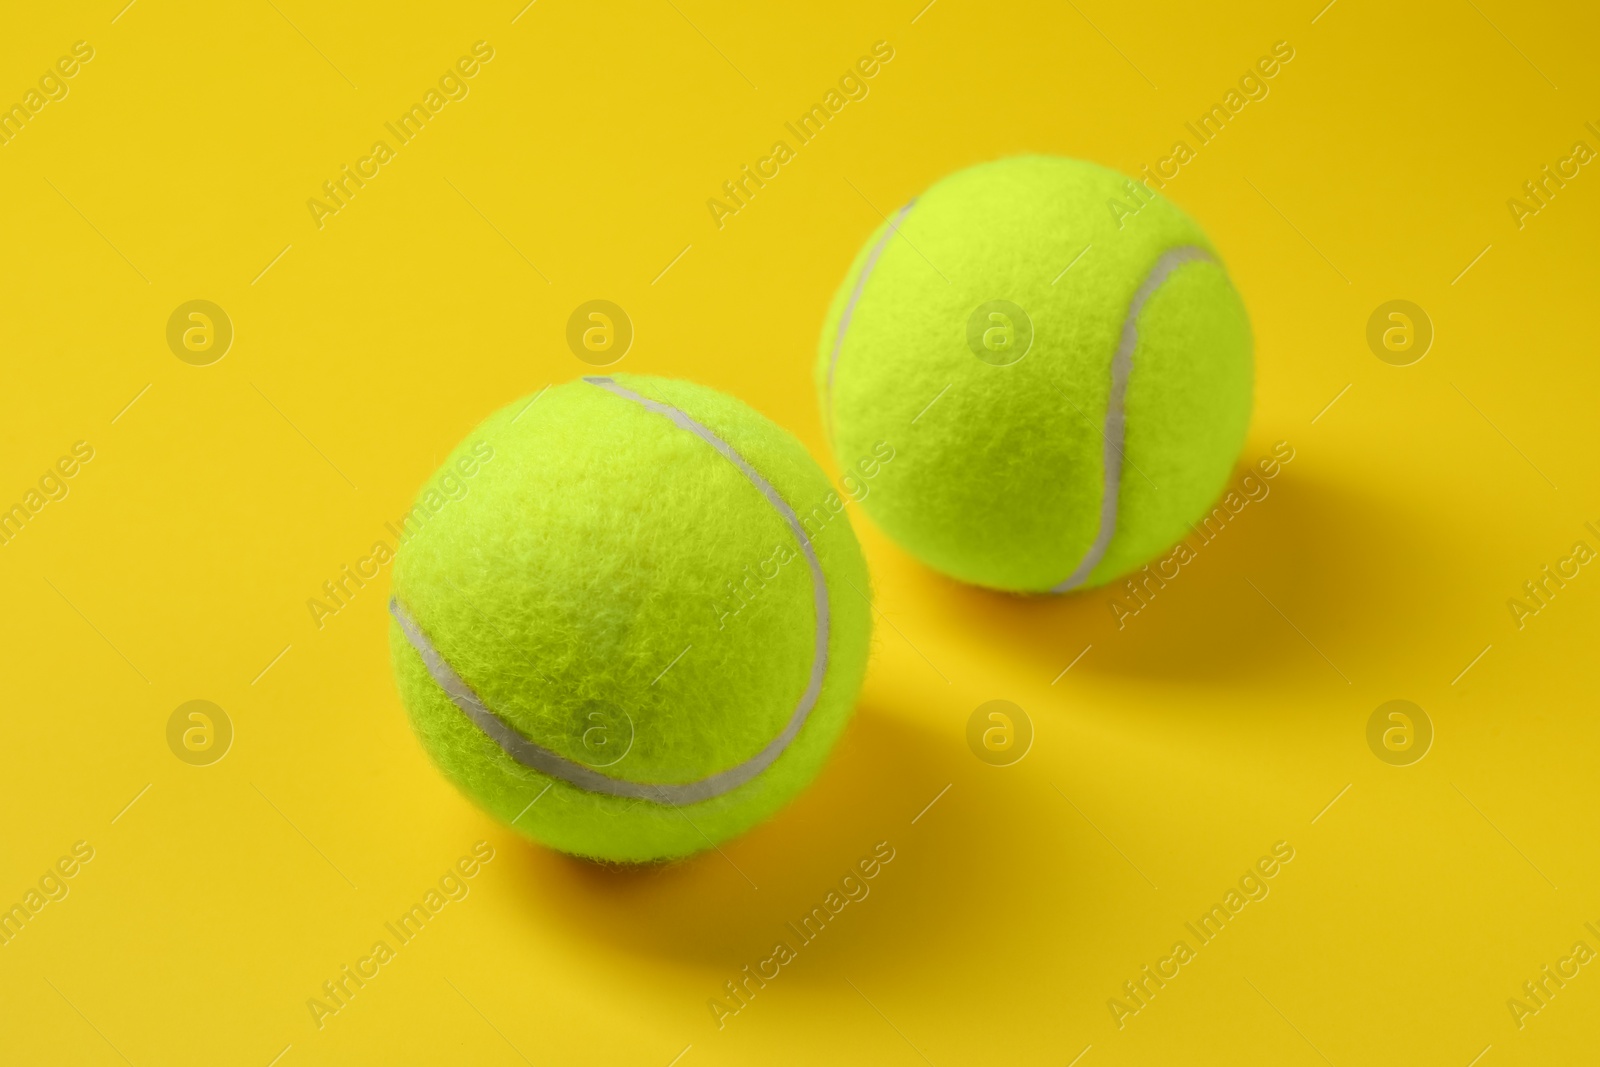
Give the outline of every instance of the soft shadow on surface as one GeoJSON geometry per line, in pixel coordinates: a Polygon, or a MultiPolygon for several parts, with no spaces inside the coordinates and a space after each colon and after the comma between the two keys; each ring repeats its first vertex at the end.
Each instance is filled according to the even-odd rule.
{"type": "Polygon", "coordinates": [[[717,849],[674,863],[636,867],[602,865],[570,857],[504,835],[506,863],[541,926],[558,914],[569,926],[632,951],[741,967],[783,935],[784,920],[798,919],[881,841],[893,837],[950,778],[946,767],[958,757],[918,724],[861,707],[817,780],[774,819],[717,849]]]}
{"type": "Polygon", "coordinates": [[[980,902],[1003,899],[1017,915],[1039,914],[1013,931],[1018,938],[1104,880],[1105,852],[1098,838],[1075,823],[1038,763],[996,768],[976,761],[958,730],[934,733],[903,714],[863,706],[816,784],[773,820],[723,847],[677,863],[635,868],[609,867],[567,857],[503,834],[496,842],[524,909],[529,937],[542,941],[557,924],[571,940],[703,969],[714,977],[699,996],[719,995],[720,983],[771,955],[775,942],[785,941],[805,963],[783,969],[783,984],[839,983],[839,973],[860,975],[908,966],[939,966],[941,938],[954,930],[993,940],[998,935],[980,902]],[[798,924],[882,842],[893,852],[861,898],[851,902],[808,944],[785,924],[798,924]],[[1054,812],[1043,835],[1026,812],[1054,812]],[[1024,890],[1035,881],[1049,891],[1024,890]]]}
{"type": "Polygon", "coordinates": [[[1384,600],[1415,584],[1432,559],[1416,515],[1396,514],[1384,503],[1352,496],[1347,489],[1296,476],[1291,468],[1272,482],[1267,497],[1250,503],[1207,544],[1195,533],[1188,540],[1195,556],[1164,584],[1148,582],[1143,606],[1119,580],[1101,588],[1055,598],[1017,596],[978,589],[928,574],[922,604],[943,626],[964,628],[974,641],[992,643],[1051,678],[1087,646],[1093,646],[1072,669],[1084,673],[1124,675],[1175,682],[1268,681],[1318,668],[1341,682],[1338,664],[1366,639],[1384,600]],[[1138,612],[1117,617],[1113,602],[1138,612]]]}

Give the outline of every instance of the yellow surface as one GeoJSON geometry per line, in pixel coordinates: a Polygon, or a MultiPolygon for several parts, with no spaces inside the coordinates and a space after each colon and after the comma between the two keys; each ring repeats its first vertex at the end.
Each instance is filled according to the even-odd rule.
{"type": "Polygon", "coordinates": [[[79,40],[94,54],[0,151],[4,219],[0,504],[19,503],[78,441],[93,454],[0,550],[5,691],[0,902],[22,902],[60,858],[73,874],[0,950],[0,1061],[98,1064],[675,1063],[1550,1064],[1593,1062],[1600,968],[1572,959],[1575,942],[1600,950],[1600,820],[1594,775],[1600,574],[1569,560],[1576,541],[1600,550],[1594,316],[1600,175],[1588,164],[1520,227],[1506,202],[1581,141],[1600,150],[1593,8],[1570,3],[1175,5],[1166,14],[1109,4],[845,3],[758,15],[701,0],[576,4],[318,5],[292,0],[212,6],[111,2],[10,11],[0,42],[0,100],[19,100],[79,40]],[[665,870],[605,871],[526,845],[457,796],[413,742],[388,675],[384,572],[317,627],[306,602],[369,553],[441,458],[481,417],[518,396],[587,371],[564,343],[570,311],[596,297],[622,305],[637,331],[621,370],[690,377],[740,396],[825,453],[809,368],[827,298],[878,218],[953,168],[1024,150],[1078,155],[1135,172],[1183,139],[1197,150],[1166,191],[1215,238],[1257,329],[1258,408],[1240,468],[1287,441],[1294,460],[1119,631],[1108,591],[1033,602],[963,588],[927,573],[856,516],[879,590],[874,659],[856,719],[817,785],[775,822],[713,854],[665,870]],[[881,841],[895,858],[720,1029],[709,1005],[881,841]],[[1367,317],[1391,298],[1422,306],[1437,334],[1421,362],[1393,367],[1368,350],[1367,317]],[[995,698],[1024,708],[1036,737],[1020,763],[991,767],[967,747],[968,717],[995,698]],[[1420,705],[1436,733],[1425,759],[1393,767],[1367,747],[1368,717],[1391,698],[1420,705]],[[168,317],[195,298],[224,308],[236,335],[221,361],[191,366],[168,349],[168,317]],[[189,766],[168,745],[168,718],[191,699],[218,705],[235,733],[222,761],[189,766]],[[384,130],[480,40],[494,54],[409,145],[384,130]],[[1281,40],[1294,55],[1210,145],[1185,130],[1281,40]],[[894,55],[809,145],[784,131],[881,40],[894,55]],[[1186,930],[1281,841],[1294,854],[1209,945],[1186,930]],[[408,945],[385,931],[481,841],[491,858],[408,945]],[[719,230],[705,202],[782,138],[795,157],[719,230]],[[320,230],[306,201],[383,139],[395,154],[320,230]],[[382,939],[394,955],[320,1030],[306,1003],[382,939]],[[1108,1002],[1182,940],[1194,955],[1121,1029],[1108,1002]],[[1508,604],[1547,565],[1578,571],[1519,626],[1508,604]],[[1507,1007],[1548,965],[1577,971],[1535,1015],[1507,1007]]]}

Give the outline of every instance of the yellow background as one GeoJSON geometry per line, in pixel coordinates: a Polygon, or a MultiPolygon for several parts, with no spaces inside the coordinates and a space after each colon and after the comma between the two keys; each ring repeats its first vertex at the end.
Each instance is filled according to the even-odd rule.
{"type": "Polygon", "coordinates": [[[78,840],[96,856],[0,953],[3,1061],[155,1064],[536,1063],[1008,1063],[1555,1064],[1593,1061],[1600,969],[1591,963],[1519,1031],[1505,1003],[1600,924],[1595,698],[1600,578],[1589,565],[1519,631],[1506,602],[1600,523],[1593,315],[1600,175],[1589,165],[1519,231],[1505,203],[1599,121],[1593,10],[1559,3],[1175,5],[836,3],[756,14],[705,0],[346,6],[275,0],[228,5],[116,0],[9,10],[0,39],[0,103],[19,99],[79,39],[96,55],[0,154],[4,219],[0,503],[9,507],[80,439],[95,455],[0,553],[5,698],[0,905],[18,900],[78,840]],[[1246,463],[1288,440],[1297,457],[1223,535],[1119,632],[1105,591],[1027,601],[961,587],[923,570],[855,513],[882,609],[859,713],[817,784],[776,821],[714,853],[662,870],[604,870],[524,844],[453,792],[412,740],[388,673],[384,574],[318,630],[305,602],[382,536],[444,454],[492,409],[588,370],[565,347],[566,316],[593,297],[624,306],[638,335],[620,370],[690,377],[734,394],[797,433],[829,469],[809,371],[824,306],[860,243],[887,213],[954,168],[1026,150],[1076,155],[1132,171],[1159,158],[1280,39],[1296,56],[1167,189],[1212,235],[1253,315],[1258,395],[1246,463]],[[497,852],[470,889],[319,1031],[305,1004],[480,839],[497,852]],[[720,1031],[706,1005],[879,840],[896,850],[872,888],[720,1031]],[[480,39],[495,49],[469,89],[319,231],[305,204],[480,39]],[[855,101],[719,231],[704,204],[881,39],[896,53],[855,101]],[[1227,929],[1119,1031],[1106,1005],[1279,840],[1296,855],[1227,929]],[[1431,352],[1408,368],[1379,362],[1364,339],[1372,309],[1395,297],[1419,303],[1437,329],[1431,352]],[[991,698],[1025,708],[1037,737],[1015,766],[986,766],[966,745],[968,716],[991,698]],[[1437,733],[1424,760],[1390,767],[1366,746],[1367,717],[1394,697],[1417,702],[1437,733]],[[191,367],[164,340],[171,311],[197,297],[224,307],[237,334],[221,362],[191,367]],[[167,747],[167,718],[191,698],[219,704],[237,733],[220,763],[189,767],[167,747]]]}

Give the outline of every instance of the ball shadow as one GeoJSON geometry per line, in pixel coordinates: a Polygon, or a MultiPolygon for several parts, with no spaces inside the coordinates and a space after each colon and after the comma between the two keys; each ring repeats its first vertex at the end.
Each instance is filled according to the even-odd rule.
{"type": "Polygon", "coordinates": [[[1122,579],[1098,589],[1057,597],[1018,596],[969,587],[926,571],[918,596],[941,623],[1026,664],[1031,674],[1052,677],[1089,645],[1075,672],[1124,675],[1169,682],[1263,686],[1319,668],[1339,682],[1340,651],[1351,652],[1362,642],[1383,591],[1407,587],[1431,562],[1426,516],[1396,514],[1394,507],[1353,495],[1348,488],[1287,472],[1269,484],[1269,494],[1247,505],[1207,539],[1193,532],[1187,540],[1194,558],[1151,578],[1135,573],[1136,593],[1122,579]]]}
{"type": "Polygon", "coordinates": [[[1053,789],[1039,760],[1002,768],[983,764],[968,749],[961,731],[929,729],[926,710],[862,707],[817,783],[769,823],[734,841],[685,861],[646,867],[615,867],[579,860],[526,843],[508,831],[495,841],[526,904],[522,914],[530,944],[548,939],[552,926],[583,947],[603,943],[621,952],[694,968],[675,977],[692,999],[720,996],[723,984],[770,955],[780,939],[804,962],[782,968],[782,986],[839,984],[841,974],[865,977],[943,966],[945,949],[929,931],[994,941],[1016,940],[1013,951],[1026,952],[1031,932],[1067,913],[1085,916],[1070,939],[1092,938],[1100,922],[1085,905],[1103,892],[1104,848],[1053,789]],[[894,851],[860,898],[846,905],[809,944],[787,923],[799,924],[883,841],[894,851]],[[1006,900],[1013,920],[996,931],[992,915],[957,902],[1006,900]],[[1019,809],[1057,811],[1042,824],[1019,815],[1019,809]]]}
{"type": "MultiPolygon", "coordinates": [[[[495,842],[507,859],[506,868],[524,896],[530,934],[542,936],[554,915],[573,937],[602,939],[625,951],[702,964],[728,976],[768,954],[789,920],[798,921],[885,839],[898,849],[909,820],[948,782],[960,753],[915,721],[862,706],[814,784],[772,820],[741,837],[686,860],[647,866],[606,865],[574,858],[534,845],[507,831],[495,842]]],[[[875,881],[885,881],[892,864],[875,881]]]]}

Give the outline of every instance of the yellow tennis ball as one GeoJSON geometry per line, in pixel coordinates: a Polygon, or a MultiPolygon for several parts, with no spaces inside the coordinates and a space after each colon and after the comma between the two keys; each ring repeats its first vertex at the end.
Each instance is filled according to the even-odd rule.
{"type": "Polygon", "coordinates": [[[866,568],[847,517],[826,507],[833,490],[795,438],[738,401],[689,382],[622,375],[571,382],[495,413],[457,448],[433,483],[461,486],[457,499],[418,499],[419,530],[401,547],[394,565],[391,638],[394,672],[417,735],[445,774],[483,807],[524,833],[559,850],[600,859],[637,862],[682,856],[711,846],[760,823],[812,780],[849,716],[864,673],[870,625],[866,568]]]}
{"type": "Polygon", "coordinates": [[[896,452],[860,504],[899,545],[931,567],[959,579],[1004,590],[1048,592],[1100,585],[1151,560],[1176,543],[1221,494],[1243,443],[1252,407],[1252,341],[1246,312],[1209,240],[1194,222],[1159,194],[1104,167],[1067,158],[1025,157],[978,165],[945,178],[887,220],[864,245],[834,298],[819,344],[815,375],[836,455],[845,466],[886,440],[896,452]]]}

